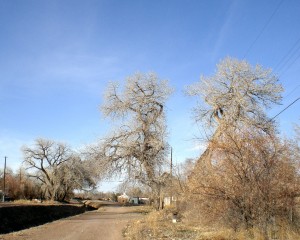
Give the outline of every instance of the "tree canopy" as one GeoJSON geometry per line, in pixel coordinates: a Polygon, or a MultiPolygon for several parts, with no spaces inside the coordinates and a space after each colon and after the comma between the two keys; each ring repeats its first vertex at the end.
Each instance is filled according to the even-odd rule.
{"type": "Polygon", "coordinates": [[[202,76],[200,81],[188,87],[187,91],[190,96],[199,96],[201,99],[198,105],[194,109],[194,116],[196,120],[204,123],[208,126],[213,127],[222,125],[222,127],[228,126],[249,125],[255,126],[262,129],[268,128],[269,119],[266,114],[265,110],[273,104],[280,103],[283,88],[278,82],[278,77],[272,73],[271,69],[266,69],[259,65],[252,66],[247,62],[227,57],[217,65],[216,73],[212,76],[208,77],[202,76]]]}
{"type": "Polygon", "coordinates": [[[124,174],[125,172],[129,178],[139,181],[149,186],[154,189],[159,185],[159,178],[158,169],[164,162],[168,148],[167,139],[167,131],[165,121],[165,104],[172,91],[167,81],[159,79],[156,74],[152,73],[146,74],[138,73],[127,78],[123,89],[121,89],[117,83],[111,83],[108,87],[105,96],[104,102],[101,107],[103,115],[115,121],[117,126],[108,137],[101,142],[102,158],[111,164],[114,170],[118,170],[124,174]]]}

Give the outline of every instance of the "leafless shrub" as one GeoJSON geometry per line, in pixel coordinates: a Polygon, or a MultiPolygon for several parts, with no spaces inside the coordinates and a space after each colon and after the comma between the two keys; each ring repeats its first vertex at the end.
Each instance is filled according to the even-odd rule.
{"type": "Polygon", "coordinates": [[[282,221],[294,226],[299,224],[299,216],[296,210],[297,205],[296,199],[300,192],[299,170],[298,165],[300,160],[294,158],[294,149],[289,142],[281,142],[274,136],[264,135],[249,129],[241,132],[239,134],[227,132],[217,139],[211,141],[210,156],[206,158],[200,158],[190,178],[189,184],[193,199],[198,209],[198,213],[197,217],[205,224],[210,224],[218,222],[221,226],[229,226],[236,230],[242,228],[249,229],[257,227],[266,233],[273,226],[282,221]]]}

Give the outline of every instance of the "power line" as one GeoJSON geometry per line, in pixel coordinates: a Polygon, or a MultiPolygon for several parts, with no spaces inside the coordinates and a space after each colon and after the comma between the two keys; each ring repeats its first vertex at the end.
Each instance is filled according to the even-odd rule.
{"type": "MultiPolygon", "coordinates": [[[[277,68],[279,68],[278,70],[278,72],[280,68],[279,67],[285,60],[285,62],[289,61],[285,59],[287,58],[289,58],[287,59],[291,58],[291,56],[289,57],[290,58],[287,57],[291,54],[294,49],[298,44],[300,42],[300,38],[298,38],[291,48],[289,50],[280,60],[276,65],[274,68],[274,71],[277,71],[277,68]]],[[[286,65],[284,63],[281,67],[282,69],[282,66],[286,65]]]]}
{"type": "MultiPolygon", "coordinates": [[[[300,51],[297,56],[296,55],[296,59],[295,57],[292,62],[288,65],[286,69],[283,71],[282,72],[280,75],[282,77],[283,74],[287,72],[292,65],[298,60],[300,56],[300,51]]],[[[300,45],[299,48],[300,50],[300,45]]]]}
{"type": "Polygon", "coordinates": [[[300,99],[300,97],[299,97],[291,103],[277,114],[272,118],[268,121],[271,121],[281,114],[283,112],[293,105],[295,103],[300,99]]]}
{"type": "Polygon", "coordinates": [[[289,96],[294,92],[295,92],[298,87],[300,87],[300,84],[299,84],[295,87],[288,93],[284,96],[282,97],[287,98],[289,96]]]}
{"type": "Polygon", "coordinates": [[[296,89],[300,87],[300,84],[298,85],[291,90],[285,97],[286,98],[293,93],[296,89]]]}
{"type": "Polygon", "coordinates": [[[257,36],[247,50],[244,55],[243,58],[245,58],[252,48],[257,41],[263,33],[269,24],[276,13],[284,1],[285,0],[281,0],[275,9],[272,14],[263,27],[257,36]]]}

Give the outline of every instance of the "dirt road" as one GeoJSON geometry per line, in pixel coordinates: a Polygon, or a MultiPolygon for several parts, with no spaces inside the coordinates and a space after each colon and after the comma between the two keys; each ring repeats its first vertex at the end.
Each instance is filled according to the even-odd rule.
{"type": "Polygon", "coordinates": [[[130,220],[142,218],[141,214],[136,212],[136,208],[132,207],[119,207],[113,206],[111,207],[105,207],[95,211],[87,212],[83,214],[60,220],[40,226],[17,232],[8,234],[0,235],[0,240],[65,240],[119,240],[123,239],[122,235],[122,231],[130,220]]]}

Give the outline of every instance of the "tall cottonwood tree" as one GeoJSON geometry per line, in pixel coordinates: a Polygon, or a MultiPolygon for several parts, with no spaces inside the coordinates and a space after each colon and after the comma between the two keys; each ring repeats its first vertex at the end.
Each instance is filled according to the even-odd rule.
{"type": "MultiPolygon", "coordinates": [[[[205,127],[211,129],[213,133],[208,142],[217,139],[227,132],[235,132],[240,135],[240,129],[244,129],[249,127],[264,133],[274,134],[275,128],[274,123],[266,114],[266,109],[268,109],[274,104],[279,104],[281,100],[281,93],[283,90],[282,86],[278,83],[278,78],[272,73],[271,69],[264,69],[261,65],[252,66],[247,62],[227,57],[218,64],[216,73],[213,76],[207,77],[202,76],[199,82],[189,86],[186,93],[191,96],[196,96],[200,98],[199,104],[193,110],[194,117],[197,122],[203,123],[205,127]]],[[[212,149],[209,143],[207,148],[201,156],[201,161],[204,160],[209,163],[211,158],[210,155],[212,149]]]]}
{"type": "Polygon", "coordinates": [[[196,121],[200,121],[213,130],[213,134],[208,141],[208,146],[197,162],[189,179],[190,191],[204,220],[218,221],[236,227],[242,226],[248,229],[255,226],[261,229],[266,239],[268,239],[267,228],[277,216],[280,220],[287,219],[286,212],[295,207],[295,201],[299,176],[297,167],[294,163],[293,151],[289,148],[288,144],[282,144],[276,133],[274,122],[269,119],[266,113],[266,109],[280,102],[283,89],[278,82],[278,78],[269,70],[257,65],[253,67],[248,62],[227,58],[218,64],[216,74],[210,77],[202,77],[201,81],[189,87],[188,94],[201,97],[201,104],[196,107],[194,111],[196,121]]]}
{"type": "Polygon", "coordinates": [[[146,74],[138,73],[127,78],[122,90],[117,83],[112,83],[108,86],[103,104],[101,110],[105,117],[108,117],[116,123],[116,127],[109,136],[101,142],[101,158],[112,166],[113,171],[117,170],[123,174],[127,174],[129,178],[140,182],[151,187],[154,192],[158,193],[161,182],[160,180],[159,169],[165,161],[168,146],[166,141],[167,133],[165,117],[165,104],[172,91],[167,81],[159,79],[156,74],[152,73],[146,74]]]}

